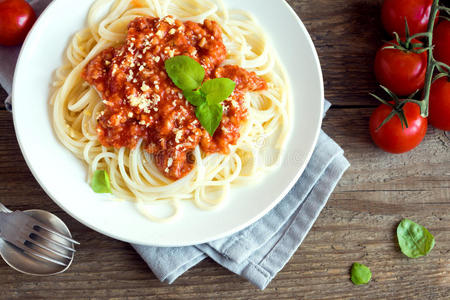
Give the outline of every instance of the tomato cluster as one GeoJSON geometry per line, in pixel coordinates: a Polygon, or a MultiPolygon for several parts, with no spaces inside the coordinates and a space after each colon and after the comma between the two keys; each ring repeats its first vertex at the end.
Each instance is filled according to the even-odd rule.
{"type": "Polygon", "coordinates": [[[24,0],[0,0],[0,45],[9,46],[13,46],[21,44],[36,20],[36,16],[32,7],[24,0]]]}
{"type": "Polygon", "coordinates": [[[378,82],[385,88],[395,101],[387,102],[376,97],[384,103],[373,112],[370,122],[370,133],[375,144],[385,151],[393,153],[402,153],[410,151],[419,145],[426,134],[428,123],[439,129],[450,130],[450,67],[450,20],[437,10],[438,0],[385,0],[382,7],[381,19],[385,29],[394,39],[384,44],[377,52],[374,65],[374,71],[378,82]],[[434,44],[433,51],[423,40],[430,41],[431,36],[434,44]],[[441,73],[431,82],[434,68],[441,73]],[[421,101],[412,99],[416,94],[425,98],[421,101]],[[433,26],[429,26],[430,19],[435,19],[433,26]],[[428,118],[423,117],[424,111],[428,111],[428,118]],[[424,109],[429,102],[428,110],[424,109]],[[424,93],[417,93],[423,89],[424,93]]]}

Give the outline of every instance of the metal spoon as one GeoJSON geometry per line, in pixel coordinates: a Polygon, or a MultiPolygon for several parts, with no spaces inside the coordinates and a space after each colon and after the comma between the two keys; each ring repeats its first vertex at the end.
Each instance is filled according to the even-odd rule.
{"type": "MultiPolygon", "coordinates": [[[[25,274],[31,275],[44,276],[58,274],[67,270],[70,266],[74,257],[74,253],[67,250],[64,254],[71,258],[67,265],[63,266],[38,259],[28,255],[19,249],[4,240],[0,239],[0,254],[6,263],[14,269],[25,274]]],[[[56,231],[69,237],[71,237],[71,233],[63,221],[53,214],[42,210],[26,210],[25,213],[29,215],[52,228],[56,231]]],[[[0,211],[11,213],[11,210],[10,210],[0,203],[0,211]]],[[[61,239],[60,243],[67,243],[67,241],[61,239]]],[[[67,245],[72,247],[74,245],[67,245]]]]}

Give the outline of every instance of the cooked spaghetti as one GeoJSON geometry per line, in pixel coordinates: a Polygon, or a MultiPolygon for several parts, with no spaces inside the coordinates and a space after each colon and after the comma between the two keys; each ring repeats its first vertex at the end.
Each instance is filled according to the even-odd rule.
{"type": "Polygon", "coordinates": [[[282,155],[282,149],[290,130],[289,110],[290,90],[284,73],[262,30],[250,15],[242,11],[228,11],[220,0],[203,1],[199,0],[96,0],[88,16],[88,27],[76,34],[66,52],[67,63],[56,72],[55,91],[52,98],[54,129],[61,142],[88,165],[88,181],[97,169],[108,171],[113,194],[116,198],[134,201],[142,213],[154,221],[164,221],[177,216],[181,200],[192,200],[200,209],[212,209],[223,203],[232,187],[254,182],[276,166],[282,155]],[[165,72],[164,61],[178,55],[189,56],[199,62],[206,71],[206,79],[229,78],[236,83],[236,90],[223,104],[223,117],[213,137],[207,132],[196,118],[194,106],[187,101],[165,72]],[[169,203],[174,209],[171,217],[158,217],[151,213],[147,204],[169,203]]]}

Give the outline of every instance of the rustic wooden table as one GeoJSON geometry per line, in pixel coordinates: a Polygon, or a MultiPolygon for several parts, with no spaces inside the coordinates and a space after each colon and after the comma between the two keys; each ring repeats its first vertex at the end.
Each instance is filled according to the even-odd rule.
{"type": "MultiPolygon", "coordinates": [[[[85,227],[70,217],[48,198],[32,176],[20,152],[15,136],[11,115],[2,107],[0,113],[0,181],[1,201],[12,209],[43,208],[55,213],[67,222],[77,240],[81,242],[73,264],[66,273],[53,277],[29,277],[16,272],[0,261],[0,297],[4,299],[102,298],[197,299],[426,299],[450,299],[450,134],[431,128],[424,142],[415,150],[407,154],[394,156],[382,152],[373,145],[368,134],[368,119],[377,103],[366,94],[377,88],[372,72],[373,57],[383,35],[379,18],[381,0],[288,0],[306,25],[317,47],[324,73],[326,96],[334,105],[324,121],[323,129],[343,147],[352,165],[332,195],[325,209],[298,251],[265,291],[260,291],[249,283],[207,259],[186,273],[171,286],[159,282],[129,245],[106,237],[85,227]],[[412,260],[402,255],[396,243],[395,228],[403,217],[408,217],[426,226],[436,236],[436,246],[428,257],[412,260]],[[349,269],[354,261],[363,262],[372,268],[373,281],[367,286],[354,286],[349,279],[349,269]]],[[[0,101],[6,97],[5,92],[0,92],[0,101]]]]}

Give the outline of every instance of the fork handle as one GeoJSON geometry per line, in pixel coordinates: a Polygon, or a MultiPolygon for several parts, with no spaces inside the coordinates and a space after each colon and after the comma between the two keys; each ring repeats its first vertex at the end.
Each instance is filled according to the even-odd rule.
{"type": "Polygon", "coordinates": [[[5,206],[1,203],[0,204],[0,211],[3,212],[7,213],[11,213],[12,211],[10,210],[5,206]]]}

